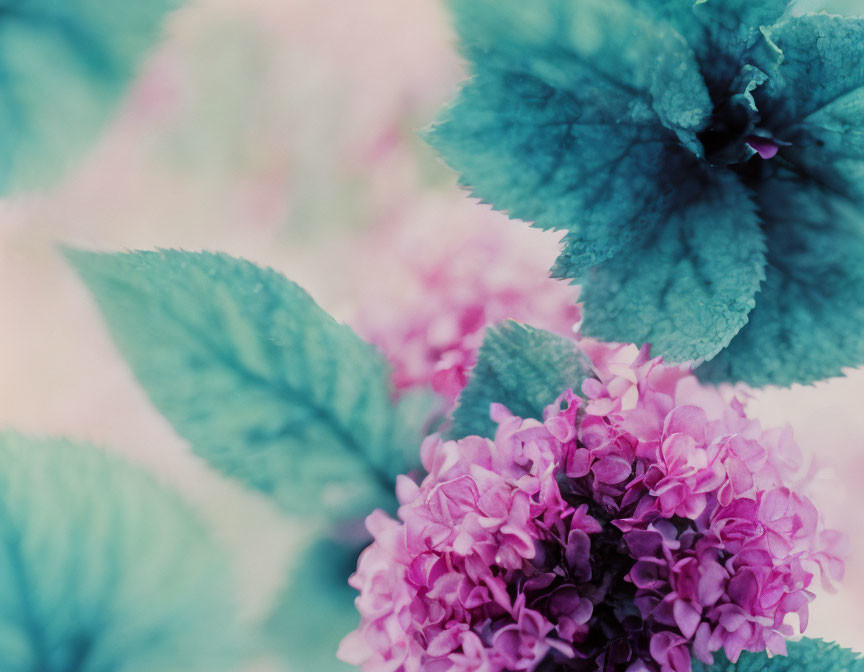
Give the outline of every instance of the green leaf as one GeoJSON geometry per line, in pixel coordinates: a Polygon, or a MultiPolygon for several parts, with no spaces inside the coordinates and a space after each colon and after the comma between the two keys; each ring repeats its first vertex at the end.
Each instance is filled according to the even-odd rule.
{"type": "Polygon", "coordinates": [[[159,37],[164,16],[181,4],[181,0],[13,0],[0,6],[0,139],[3,149],[0,159],[0,193],[43,185],[59,177],[73,160],[90,145],[107,122],[135,74],[142,57],[159,37]]]}
{"type": "Polygon", "coordinates": [[[620,0],[534,0],[454,0],[451,5],[473,77],[427,137],[477,197],[516,218],[532,222],[539,228],[567,231],[567,252],[587,267],[619,252],[639,233],[646,235],[665,218],[669,204],[673,202],[678,175],[674,167],[686,172],[702,149],[696,137],[710,116],[711,101],[689,48],[670,25],[652,20],[620,0]],[[679,156],[680,144],[691,150],[679,156]]]}
{"type": "Polygon", "coordinates": [[[348,578],[355,571],[359,550],[347,548],[329,539],[319,539],[304,552],[298,566],[293,567],[287,584],[265,626],[265,634],[268,646],[284,660],[286,670],[313,670],[317,672],[348,672],[354,668],[338,660],[336,654],[341,639],[359,625],[360,618],[353,601],[358,593],[348,585],[348,578]]]}
{"type": "Polygon", "coordinates": [[[822,15],[809,15],[794,18],[771,29],[769,35],[783,53],[783,58],[773,71],[765,70],[771,75],[765,92],[781,101],[772,116],[773,131],[789,144],[783,147],[782,157],[791,163],[795,171],[819,183],[823,189],[864,202],[864,132],[861,122],[864,117],[864,19],[822,15]]]}
{"type": "Polygon", "coordinates": [[[753,54],[766,46],[761,27],[770,26],[781,20],[789,7],[791,0],[761,0],[757,3],[750,0],[634,0],[644,10],[670,22],[694,50],[703,72],[712,72],[714,82],[725,82],[731,80],[743,63],[747,63],[753,54]],[[718,58],[719,53],[727,54],[728,58],[718,58]]]}
{"type": "Polygon", "coordinates": [[[392,403],[388,369],[381,355],[346,327],[332,319],[301,288],[274,271],[224,255],[169,251],[106,255],[71,251],[68,255],[96,297],[119,346],[154,403],[198,453],[218,469],[271,496],[289,512],[327,516],[362,516],[376,506],[395,508],[394,477],[414,466],[405,459],[411,449],[416,459],[421,437],[419,428],[409,422],[406,430],[407,405],[398,410],[392,403]]]}
{"type": "Polygon", "coordinates": [[[493,437],[496,425],[490,418],[490,404],[501,403],[514,414],[523,418],[541,419],[544,408],[555,401],[559,395],[571,387],[578,395],[583,380],[594,375],[590,361],[578,351],[574,342],[558,335],[512,321],[508,321],[488,328],[469,382],[461,394],[458,406],[454,413],[453,435],[461,438],[470,435],[493,437]]]}
{"type": "Polygon", "coordinates": [[[715,664],[708,666],[694,659],[691,672],[864,672],[864,659],[859,654],[834,644],[815,639],[804,639],[797,642],[787,642],[788,656],[778,656],[770,657],[764,653],[742,652],[736,664],[730,663],[721,652],[715,653],[715,664]]]}
{"type": "Polygon", "coordinates": [[[231,576],[224,558],[184,502],[138,470],[94,448],[60,440],[30,439],[11,433],[0,434],[0,659],[4,672],[62,671],[87,672],[212,672],[232,669],[240,651],[236,607],[231,596],[231,576]]]}
{"type": "Polygon", "coordinates": [[[749,194],[734,176],[719,174],[703,184],[679,185],[679,194],[690,188],[694,198],[682,199],[683,209],[673,213],[663,227],[652,236],[592,270],[582,292],[585,316],[583,333],[602,340],[652,344],[654,351],[670,361],[679,362],[715,356],[747,322],[747,316],[755,304],[754,296],[764,275],[764,238],[749,194]]]}
{"type": "Polygon", "coordinates": [[[864,364],[864,265],[864,220],[858,210],[810,182],[788,174],[785,179],[777,178],[760,191],[758,206],[764,217],[768,246],[766,277],[747,325],[733,338],[728,348],[695,370],[700,379],[712,382],[744,382],[753,386],[809,383],[841,374],[843,368],[864,364]]]}
{"type": "Polygon", "coordinates": [[[798,0],[794,5],[794,11],[798,14],[809,12],[816,12],[823,11],[834,14],[853,16],[860,16],[864,15],[864,0],[798,0]]]}

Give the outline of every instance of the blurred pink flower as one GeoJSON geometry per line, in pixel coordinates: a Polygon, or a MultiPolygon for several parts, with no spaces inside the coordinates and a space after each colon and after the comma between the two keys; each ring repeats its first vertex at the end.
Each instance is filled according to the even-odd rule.
{"type": "Polygon", "coordinates": [[[393,366],[393,380],[398,390],[427,385],[452,402],[467,382],[468,371],[474,366],[486,327],[509,318],[571,337],[581,318],[577,288],[549,277],[548,270],[556,254],[557,237],[514,225],[503,217],[465,199],[426,199],[425,205],[411,213],[412,222],[405,231],[386,230],[374,237],[368,246],[378,266],[374,281],[363,290],[353,324],[361,335],[381,348],[393,366]]]}

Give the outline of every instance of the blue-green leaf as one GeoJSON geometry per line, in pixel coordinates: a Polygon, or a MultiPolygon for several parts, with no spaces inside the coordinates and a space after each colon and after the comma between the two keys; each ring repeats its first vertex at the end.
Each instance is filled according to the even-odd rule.
{"type": "Polygon", "coordinates": [[[701,379],[713,382],[745,382],[751,385],[806,383],[841,374],[843,367],[864,364],[864,264],[864,220],[858,210],[797,176],[787,175],[783,181],[778,177],[760,192],[758,206],[764,217],[768,246],[766,277],[747,325],[735,336],[728,348],[695,370],[701,379]]]}
{"type": "Polygon", "coordinates": [[[496,426],[489,416],[491,403],[501,403],[516,415],[525,418],[541,419],[544,408],[555,401],[560,394],[571,387],[578,395],[583,379],[594,375],[591,363],[577,348],[574,342],[558,335],[511,321],[506,321],[487,330],[468,384],[460,395],[459,404],[454,413],[453,435],[459,438],[470,435],[493,437],[496,426]]]}
{"type": "Polygon", "coordinates": [[[293,567],[286,586],[265,626],[265,633],[269,647],[284,660],[286,669],[322,672],[348,672],[354,668],[338,660],[336,654],[341,639],[358,626],[360,618],[353,601],[358,593],[348,585],[348,578],[356,568],[359,550],[347,548],[329,539],[319,539],[304,552],[297,566],[293,567]]]}
{"type": "Polygon", "coordinates": [[[794,12],[798,14],[823,11],[834,14],[853,16],[864,16],[864,0],[798,0],[794,5],[794,12]]]}
{"type": "Polygon", "coordinates": [[[178,497],[128,465],[93,448],[64,441],[25,438],[15,434],[0,434],[0,665],[4,672],[62,671],[89,672],[210,672],[232,669],[241,650],[228,565],[195,516],[178,497]]]}
{"type": "Polygon", "coordinates": [[[584,0],[577,2],[554,0],[459,0],[452,3],[457,26],[473,77],[427,137],[477,197],[514,217],[532,222],[539,228],[567,231],[568,252],[590,266],[622,250],[637,232],[647,233],[663,218],[674,191],[676,177],[661,169],[646,171],[644,167],[687,164],[689,159],[670,150],[681,144],[690,149],[692,158],[702,150],[696,136],[710,117],[711,101],[688,46],[668,24],[653,21],[620,0],[584,0]]]}
{"type": "Polygon", "coordinates": [[[644,11],[652,13],[670,22],[683,36],[694,50],[703,70],[712,72],[716,81],[728,81],[754,50],[759,50],[765,46],[761,27],[772,25],[782,19],[791,4],[790,0],[761,0],[757,3],[750,0],[634,0],[644,11]],[[724,53],[734,57],[719,59],[717,53],[724,53]]]}
{"type": "Polygon", "coordinates": [[[71,161],[84,151],[111,117],[116,105],[134,76],[142,57],[158,38],[165,15],[181,4],[181,0],[13,0],[0,6],[0,147],[0,193],[43,185],[61,175],[71,161]]]}
{"type": "Polygon", "coordinates": [[[712,357],[726,345],[747,321],[760,281],[764,276],[764,240],[750,196],[732,175],[718,174],[711,180],[689,186],[694,191],[692,199],[682,198],[684,209],[671,214],[665,225],[652,236],[592,270],[581,297],[585,305],[584,333],[602,340],[649,343],[669,361],[679,362],[712,357]]]}
{"type": "Polygon", "coordinates": [[[783,157],[793,164],[797,172],[809,176],[825,190],[851,196],[864,203],[864,130],[861,123],[864,118],[864,19],[822,15],[807,15],[794,18],[770,29],[769,36],[783,52],[783,58],[774,70],[768,70],[770,77],[765,93],[781,101],[777,109],[772,111],[772,131],[788,143],[783,149],[783,157]]]}
{"type": "Polygon", "coordinates": [[[692,663],[692,672],[864,672],[864,659],[859,654],[834,644],[815,639],[804,639],[797,642],[787,642],[788,656],[776,656],[770,657],[764,653],[742,652],[736,664],[730,663],[721,652],[715,654],[715,664],[706,665],[696,660],[692,663]]]}
{"type": "Polygon", "coordinates": [[[224,255],[167,251],[112,254],[72,252],[68,255],[96,297],[119,346],[156,405],[199,454],[223,472],[272,496],[289,512],[338,516],[363,516],[375,506],[394,506],[394,476],[411,468],[405,457],[420,446],[419,427],[408,433],[402,412],[392,403],[388,369],[381,355],[346,327],[332,319],[301,288],[274,271],[224,255]]]}

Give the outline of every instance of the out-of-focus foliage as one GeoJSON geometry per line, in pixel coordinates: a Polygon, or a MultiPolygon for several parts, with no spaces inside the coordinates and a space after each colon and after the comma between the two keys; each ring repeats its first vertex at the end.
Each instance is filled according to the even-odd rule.
{"type": "Polygon", "coordinates": [[[57,440],[33,439],[7,433],[0,435],[0,667],[6,672],[214,672],[232,669],[241,651],[240,629],[235,619],[231,577],[224,559],[194,515],[178,497],[123,462],[86,445],[57,440]]]}

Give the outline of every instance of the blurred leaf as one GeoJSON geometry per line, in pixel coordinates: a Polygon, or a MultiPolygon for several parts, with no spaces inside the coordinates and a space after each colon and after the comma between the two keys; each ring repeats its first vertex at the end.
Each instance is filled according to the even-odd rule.
{"type": "Polygon", "coordinates": [[[474,435],[493,437],[496,425],[490,418],[490,404],[501,403],[518,417],[542,419],[543,408],[555,401],[561,393],[571,387],[578,395],[583,379],[593,375],[590,361],[578,351],[574,342],[558,335],[512,321],[508,321],[487,329],[471,378],[462,393],[454,417],[453,435],[459,437],[474,435]]]}
{"type": "Polygon", "coordinates": [[[715,653],[715,665],[707,666],[694,659],[691,672],[864,672],[864,658],[850,650],[842,648],[836,644],[814,639],[804,639],[800,641],[787,643],[788,656],[778,656],[770,657],[764,653],[742,652],[736,664],[730,663],[721,652],[715,653]]]}
{"type": "Polygon", "coordinates": [[[355,569],[359,550],[347,548],[329,539],[321,539],[314,543],[303,555],[298,566],[294,567],[288,583],[266,625],[265,632],[269,646],[285,659],[286,666],[293,670],[308,670],[318,672],[347,672],[355,668],[340,661],[335,657],[340,640],[358,626],[360,619],[353,602],[358,593],[347,584],[348,578],[355,569]]]}
{"type": "Polygon", "coordinates": [[[1,3],[0,11],[0,141],[4,150],[0,159],[0,193],[43,185],[60,176],[72,161],[88,147],[111,117],[115,107],[135,75],[142,57],[159,37],[164,16],[180,5],[182,0],[15,0],[1,3]]]}
{"type": "Polygon", "coordinates": [[[179,498],[127,464],[90,447],[59,440],[31,439],[8,433],[0,434],[0,665],[4,672],[63,671],[86,672],[212,672],[230,669],[239,650],[235,606],[230,596],[231,577],[226,563],[198,521],[179,498]]]}
{"type": "Polygon", "coordinates": [[[167,251],[108,254],[73,252],[67,254],[93,292],[120,347],[155,404],[198,453],[218,469],[271,496],[288,511],[329,516],[364,516],[376,506],[395,508],[394,477],[414,466],[405,456],[418,455],[422,428],[416,424],[419,413],[405,405],[400,411],[392,403],[388,369],[382,356],[345,326],[332,319],[301,288],[274,271],[224,255],[167,251]]]}

